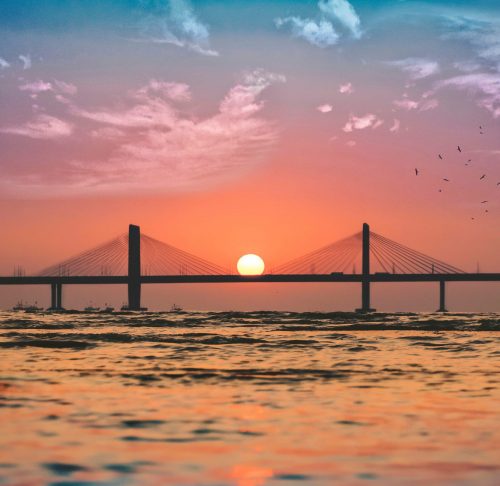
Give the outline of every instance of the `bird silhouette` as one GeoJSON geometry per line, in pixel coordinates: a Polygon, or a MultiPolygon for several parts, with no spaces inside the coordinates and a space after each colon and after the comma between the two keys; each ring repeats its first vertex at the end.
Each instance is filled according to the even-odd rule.
{"type": "Polygon", "coordinates": [[[415,169],[415,175],[418,176],[419,172],[419,171],[416,167],[415,169]]]}
{"type": "Polygon", "coordinates": [[[439,159],[443,160],[443,158],[441,154],[438,155],[439,159]]]}
{"type": "Polygon", "coordinates": [[[481,204],[484,204],[489,202],[486,200],[484,201],[482,201],[481,204]]]}
{"type": "Polygon", "coordinates": [[[498,183],[495,185],[499,186],[500,184],[500,182],[496,182],[498,183]]]}
{"type": "Polygon", "coordinates": [[[445,178],[443,178],[443,181],[448,182],[450,182],[449,179],[445,178]]]}
{"type": "Polygon", "coordinates": [[[480,178],[480,180],[483,180],[486,176],[486,174],[483,174],[480,178]]]}
{"type": "Polygon", "coordinates": [[[462,151],[460,146],[457,146],[457,150],[461,153],[462,151]]]}

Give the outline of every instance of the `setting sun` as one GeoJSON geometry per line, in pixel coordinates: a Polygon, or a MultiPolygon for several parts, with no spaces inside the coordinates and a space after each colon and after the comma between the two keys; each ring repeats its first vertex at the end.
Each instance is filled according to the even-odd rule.
{"type": "Polygon", "coordinates": [[[237,267],[239,274],[248,276],[255,275],[261,275],[264,271],[265,265],[263,260],[260,256],[253,254],[245,254],[238,260],[237,267]]]}

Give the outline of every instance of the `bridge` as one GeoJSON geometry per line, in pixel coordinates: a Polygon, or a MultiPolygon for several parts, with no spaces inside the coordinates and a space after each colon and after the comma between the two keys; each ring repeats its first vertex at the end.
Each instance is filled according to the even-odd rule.
{"type": "Polygon", "coordinates": [[[234,275],[227,269],[143,234],[137,225],[129,225],[129,231],[101,245],[51,266],[32,276],[17,273],[12,276],[0,276],[0,285],[51,285],[51,310],[63,310],[63,286],[74,284],[122,284],[128,287],[128,310],[135,311],[144,310],[141,306],[141,289],[143,284],[160,284],[278,282],[342,282],[361,284],[361,306],[357,312],[372,312],[370,287],[372,283],[393,282],[437,282],[439,286],[439,312],[446,312],[446,282],[500,282],[500,273],[469,273],[389,239],[370,230],[369,225],[364,223],[362,231],[276,267],[268,273],[256,276],[234,275]],[[361,273],[355,272],[359,260],[361,273]]]}

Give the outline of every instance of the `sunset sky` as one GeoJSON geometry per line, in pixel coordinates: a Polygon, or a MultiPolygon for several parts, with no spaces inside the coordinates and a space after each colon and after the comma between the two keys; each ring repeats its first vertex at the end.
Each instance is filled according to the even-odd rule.
{"type": "MultiPolygon", "coordinates": [[[[22,265],[29,274],[126,231],[129,223],[138,224],[146,234],[234,270],[239,256],[255,252],[271,267],[360,230],[365,220],[377,232],[468,271],[500,271],[500,5],[498,1],[442,1],[322,0],[318,1],[106,0],[3,0],[0,4],[0,214],[1,218],[0,273],[10,275],[15,265],[22,265]]],[[[159,288],[143,290],[146,306],[169,307],[174,298],[188,308],[257,308],[326,309],[348,308],[359,303],[358,287],[285,285],[159,288]]],[[[381,288],[374,292],[375,306],[435,310],[437,290],[428,285],[381,288]]],[[[474,285],[450,286],[451,306],[465,310],[498,310],[500,284],[474,285]]],[[[125,297],[125,289],[99,289],[102,299],[87,288],[67,290],[70,304],[77,306],[107,298],[117,306],[125,297]]],[[[48,289],[1,289],[0,306],[10,306],[19,298],[47,300],[48,289]]]]}

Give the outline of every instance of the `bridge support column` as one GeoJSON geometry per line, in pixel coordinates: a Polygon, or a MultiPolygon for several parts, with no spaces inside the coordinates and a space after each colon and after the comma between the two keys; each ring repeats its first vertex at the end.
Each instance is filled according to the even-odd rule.
{"type": "Polygon", "coordinates": [[[445,280],[440,280],[439,283],[440,292],[439,293],[439,308],[437,312],[441,312],[443,313],[448,312],[446,308],[446,301],[445,303],[446,297],[446,293],[445,280]]]}
{"type": "Polygon", "coordinates": [[[141,310],[141,269],[140,246],[140,226],[129,225],[129,239],[128,262],[128,310],[132,310],[136,311],[141,310]]]}
{"type": "Polygon", "coordinates": [[[52,283],[51,286],[51,305],[49,309],[50,310],[63,310],[62,299],[62,284],[60,283],[52,283]]]}
{"type": "Polygon", "coordinates": [[[363,223],[362,240],[362,297],[361,308],[355,310],[358,312],[374,312],[376,309],[371,308],[370,295],[370,229],[368,223],[363,223]]]}

